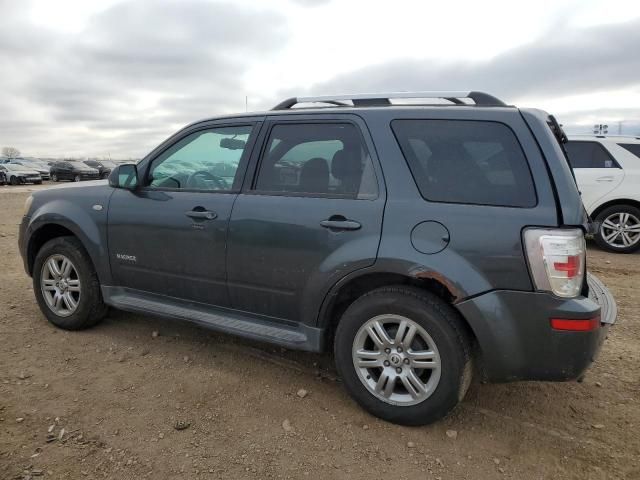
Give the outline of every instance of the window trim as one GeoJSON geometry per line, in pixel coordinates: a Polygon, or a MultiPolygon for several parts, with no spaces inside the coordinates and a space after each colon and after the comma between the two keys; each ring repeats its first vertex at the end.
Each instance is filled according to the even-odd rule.
{"type": "Polygon", "coordinates": [[[238,194],[241,190],[243,181],[260,128],[260,121],[248,121],[246,122],[240,122],[200,125],[196,128],[185,131],[174,140],[159,151],[140,168],[139,172],[143,171],[144,183],[139,186],[138,190],[148,192],[179,192],[200,193],[223,194],[238,194]],[[218,190],[186,188],[155,187],[150,185],[151,178],[150,177],[153,164],[168,150],[184,139],[196,133],[200,132],[229,127],[252,127],[244,150],[241,156],[236,174],[241,171],[239,178],[235,178],[231,189],[227,190],[218,190]]]}
{"type": "Polygon", "coordinates": [[[440,118],[428,118],[424,117],[414,118],[405,117],[401,118],[395,118],[389,122],[389,127],[394,137],[401,156],[403,158],[420,196],[424,200],[430,203],[436,203],[454,205],[468,205],[493,208],[509,208],[529,210],[538,207],[540,201],[537,190],[535,178],[528,158],[518,136],[511,126],[504,122],[496,120],[472,119],[440,118]],[[524,206],[467,202],[459,202],[436,200],[429,199],[422,193],[421,189],[408,160],[405,155],[398,137],[393,127],[393,123],[398,121],[417,121],[468,122],[478,122],[499,124],[505,126],[513,135],[522,153],[530,177],[534,195],[534,203],[529,206],[524,206]]]}
{"type": "Polygon", "coordinates": [[[570,165],[572,169],[582,169],[589,170],[600,169],[604,169],[608,170],[618,168],[616,169],[621,169],[621,167],[608,149],[604,144],[600,142],[595,140],[591,140],[569,139],[567,145],[570,143],[584,143],[597,144],[606,154],[612,162],[613,167],[575,167],[571,165],[571,160],[568,154],[569,160],[570,165]]]}
{"type": "Polygon", "coordinates": [[[381,192],[380,180],[373,163],[374,159],[367,145],[366,139],[359,125],[354,121],[348,118],[316,119],[294,119],[290,117],[286,119],[272,119],[267,121],[267,127],[261,140],[261,144],[257,154],[257,159],[253,173],[253,178],[251,178],[248,185],[243,191],[244,194],[266,196],[315,198],[339,199],[344,200],[374,201],[380,198],[381,192]],[[357,131],[361,144],[365,151],[368,158],[371,163],[372,172],[375,178],[376,184],[376,191],[375,195],[359,198],[357,194],[355,196],[351,195],[330,193],[316,193],[302,192],[280,191],[258,190],[256,186],[272,131],[276,126],[285,125],[312,125],[315,124],[320,124],[324,125],[328,124],[341,125],[348,124],[353,126],[357,131]]]}

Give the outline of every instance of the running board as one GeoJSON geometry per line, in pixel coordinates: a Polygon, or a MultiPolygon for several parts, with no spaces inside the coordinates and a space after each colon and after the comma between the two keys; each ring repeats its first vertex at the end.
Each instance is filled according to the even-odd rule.
{"type": "Polygon", "coordinates": [[[321,351],[322,343],[322,330],[300,324],[296,325],[286,324],[263,317],[255,317],[245,313],[199,303],[186,301],[170,297],[119,287],[101,286],[104,302],[108,305],[117,309],[136,313],[149,314],[167,318],[188,321],[218,331],[282,346],[293,349],[313,351],[321,351]]]}

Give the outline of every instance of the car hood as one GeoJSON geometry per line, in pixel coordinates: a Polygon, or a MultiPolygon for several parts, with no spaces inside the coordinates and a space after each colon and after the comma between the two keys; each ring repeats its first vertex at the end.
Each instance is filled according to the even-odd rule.
{"type": "Polygon", "coordinates": [[[6,172],[9,175],[13,174],[14,175],[39,175],[39,172],[35,170],[31,169],[20,169],[16,170],[10,170],[6,172]]]}

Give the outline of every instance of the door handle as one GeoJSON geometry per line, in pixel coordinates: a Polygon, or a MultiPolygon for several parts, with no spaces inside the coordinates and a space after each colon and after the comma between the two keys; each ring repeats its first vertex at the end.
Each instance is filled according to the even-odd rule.
{"type": "Polygon", "coordinates": [[[357,221],[349,220],[342,216],[333,216],[328,219],[321,221],[320,224],[321,226],[329,229],[340,230],[357,230],[361,228],[361,224],[357,221]]]}
{"type": "Polygon", "coordinates": [[[185,212],[185,215],[191,218],[197,219],[212,220],[214,219],[218,216],[215,212],[203,210],[202,211],[198,210],[191,210],[193,211],[189,211],[185,212]]]}
{"type": "Polygon", "coordinates": [[[613,182],[614,178],[613,176],[602,176],[604,177],[599,177],[595,180],[598,182],[613,182]]]}

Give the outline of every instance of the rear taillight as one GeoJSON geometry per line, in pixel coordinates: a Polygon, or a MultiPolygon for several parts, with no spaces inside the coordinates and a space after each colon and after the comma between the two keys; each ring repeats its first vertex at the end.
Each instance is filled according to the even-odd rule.
{"type": "Polygon", "coordinates": [[[579,229],[537,229],[533,228],[525,230],[524,239],[527,256],[536,290],[548,291],[565,298],[578,296],[582,288],[585,266],[585,243],[583,231],[579,229]]]}

